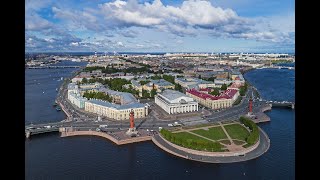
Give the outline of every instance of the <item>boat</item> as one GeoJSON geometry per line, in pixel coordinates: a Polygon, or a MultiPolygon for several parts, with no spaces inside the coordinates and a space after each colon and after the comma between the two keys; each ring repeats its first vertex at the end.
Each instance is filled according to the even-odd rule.
{"type": "Polygon", "coordinates": [[[54,107],[58,105],[55,101],[53,104],[54,107]]]}
{"type": "Polygon", "coordinates": [[[56,91],[58,91],[58,88],[56,88],[56,91]]]}
{"type": "Polygon", "coordinates": [[[56,109],[57,111],[61,111],[61,107],[59,106],[57,106],[56,109]]]}

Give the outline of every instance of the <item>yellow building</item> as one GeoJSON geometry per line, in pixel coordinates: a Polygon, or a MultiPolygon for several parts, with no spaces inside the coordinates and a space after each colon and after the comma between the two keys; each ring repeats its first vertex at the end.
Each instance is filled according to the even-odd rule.
{"type": "Polygon", "coordinates": [[[143,118],[147,116],[148,114],[148,107],[140,103],[135,103],[124,105],[113,104],[105,101],[93,99],[92,99],[85,102],[85,111],[87,111],[93,113],[113,119],[120,120],[129,120],[129,113],[133,110],[135,119],[136,118],[143,118]]]}
{"type": "Polygon", "coordinates": [[[193,98],[200,104],[206,107],[213,109],[221,109],[231,107],[238,97],[239,95],[239,91],[235,89],[228,89],[222,93],[220,95],[216,96],[193,89],[189,89],[191,90],[186,91],[186,95],[187,95],[193,98]]]}

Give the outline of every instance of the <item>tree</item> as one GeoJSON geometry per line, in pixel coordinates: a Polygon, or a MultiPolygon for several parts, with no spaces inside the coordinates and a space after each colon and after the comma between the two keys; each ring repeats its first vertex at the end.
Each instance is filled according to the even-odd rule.
{"type": "Polygon", "coordinates": [[[216,95],[216,96],[220,94],[218,89],[216,87],[214,90],[209,93],[212,95],[216,95]]]}
{"type": "Polygon", "coordinates": [[[144,85],[150,82],[149,80],[143,80],[139,82],[141,84],[139,85],[144,85]]]}
{"type": "Polygon", "coordinates": [[[214,82],[215,78],[216,77],[211,77],[206,80],[214,82]]]}
{"type": "Polygon", "coordinates": [[[182,92],[182,86],[179,84],[175,84],[175,90],[182,92]]]}
{"type": "Polygon", "coordinates": [[[88,82],[87,78],[83,78],[82,81],[82,83],[87,84],[85,83],[89,83],[88,82]]]}
{"type": "Polygon", "coordinates": [[[198,78],[201,79],[201,75],[199,75],[198,78]]]}
{"type": "Polygon", "coordinates": [[[150,93],[151,97],[154,97],[157,93],[156,89],[152,89],[150,93]]]}
{"type": "Polygon", "coordinates": [[[142,97],[145,98],[149,98],[150,96],[150,95],[147,91],[143,89],[142,92],[142,97]]]}
{"type": "Polygon", "coordinates": [[[221,87],[221,90],[226,90],[227,89],[227,85],[225,84],[224,83],[221,87]]]}
{"type": "Polygon", "coordinates": [[[174,83],[174,78],[175,80],[174,76],[168,75],[163,75],[163,79],[169,82],[174,83]]]}

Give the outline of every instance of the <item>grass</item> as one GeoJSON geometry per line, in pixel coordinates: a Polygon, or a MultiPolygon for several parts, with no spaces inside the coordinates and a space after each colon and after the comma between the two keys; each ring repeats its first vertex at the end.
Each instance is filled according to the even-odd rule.
{"type": "Polygon", "coordinates": [[[214,142],[197,136],[189,133],[188,132],[184,132],[176,133],[172,134],[170,131],[162,129],[160,133],[164,136],[164,138],[177,145],[191,149],[203,151],[220,152],[224,151],[224,146],[222,145],[218,142],[214,142]]]}
{"type": "Polygon", "coordinates": [[[241,145],[245,144],[245,142],[236,140],[233,140],[233,142],[237,145],[241,145]]]}
{"type": "Polygon", "coordinates": [[[208,138],[213,140],[226,139],[227,137],[222,128],[220,126],[218,127],[213,127],[208,129],[210,130],[204,130],[202,129],[190,131],[192,132],[208,138]]]}
{"type": "Polygon", "coordinates": [[[229,125],[225,125],[224,127],[229,135],[232,139],[237,139],[245,141],[246,139],[249,135],[249,133],[247,129],[239,124],[233,124],[229,125]]]}

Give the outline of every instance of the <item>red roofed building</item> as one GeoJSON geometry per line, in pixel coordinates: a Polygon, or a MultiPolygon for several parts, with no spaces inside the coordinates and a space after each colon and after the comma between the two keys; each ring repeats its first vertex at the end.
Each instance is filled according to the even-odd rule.
{"type": "Polygon", "coordinates": [[[187,95],[193,98],[199,103],[204,106],[213,109],[218,109],[231,107],[232,105],[236,100],[239,96],[239,90],[235,89],[228,89],[223,92],[219,95],[217,96],[209,94],[205,92],[199,91],[195,89],[189,89],[191,90],[187,90],[186,93],[187,95]]]}
{"type": "Polygon", "coordinates": [[[242,85],[243,84],[236,83],[232,83],[232,85],[227,88],[230,89],[234,89],[239,90],[239,89],[242,85]]]}

